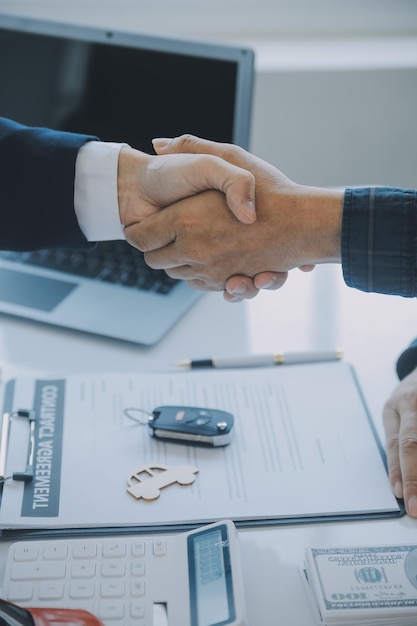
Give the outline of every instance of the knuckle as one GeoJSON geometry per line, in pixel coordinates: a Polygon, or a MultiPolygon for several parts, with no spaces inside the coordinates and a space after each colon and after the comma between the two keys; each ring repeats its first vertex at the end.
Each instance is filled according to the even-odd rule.
{"type": "Polygon", "coordinates": [[[181,269],[177,268],[167,268],[164,270],[166,275],[172,279],[179,280],[182,278],[181,271],[181,269]]]}
{"type": "Polygon", "coordinates": [[[390,453],[394,453],[398,452],[399,446],[399,440],[398,436],[393,435],[386,438],[386,447],[388,452],[390,453]]]}
{"type": "Polygon", "coordinates": [[[156,261],[155,255],[150,252],[144,252],[144,259],[146,263],[150,268],[155,269],[159,269],[159,267],[156,261]]]}
{"type": "Polygon", "coordinates": [[[140,251],[145,252],[148,250],[148,244],[147,246],[146,240],[139,235],[137,235],[135,239],[134,245],[140,250],[140,251]]]}
{"type": "Polygon", "coordinates": [[[198,138],[193,135],[189,133],[185,133],[175,139],[180,150],[186,152],[193,146],[198,143],[198,138]]]}
{"type": "Polygon", "coordinates": [[[401,468],[399,464],[391,464],[388,468],[389,481],[391,485],[393,491],[398,483],[403,484],[403,478],[401,468]]]}
{"type": "Polygon", "coordinates": [[[402,435],[400,441],[400,447],[403,454],[410,455],[415,455],[417,461],[417,432],[407,432],[402,435]]]}
{"type": "Polygon", "coordinates": [[[138,252],[144,252],[147,248],[145,241],[140,234],[136,228],[134,232],[132,227],[126,227],[125,230],[125,234],[126,240],[130,245],[138,250],[138,252]]]}
{"type": "Polygon", "coordinates": [[[240,168],[235,172],[235,179],[240,183],[246,185],[252,185],[255,183],[255,179],[253,174],[247,170],[240,168]]]}
{"type": "Polygon", "coordinates": [[[221,146],[221,155],[225,160],[230,162],[238,166],[245,160],[244,155],[244,150],[239,146],[233,144],[227,143],[222,143],[221,146]]]}
{"type": "Polygon", "coordinates": [[[389,467],[389,474],[391,478],[391,479],[395,479],[396,477],[401,476],[401,467],[399,463],[391,463],[389,467]]]}
{"type": "Polygon", "coordinates": [[[417,491],[417,479],[403,477],[403,488],[405,493],[416,493],[417,491]]]}

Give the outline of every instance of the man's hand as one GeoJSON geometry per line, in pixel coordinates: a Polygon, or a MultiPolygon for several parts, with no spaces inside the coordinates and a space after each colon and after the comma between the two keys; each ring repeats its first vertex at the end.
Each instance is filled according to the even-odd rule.
{"type": "Polygon", "coordinates": [[[219,194],[206,192],[192,199],[177,203],[138,225],[125,230],[125,234],[131,243],[144,251],[147,263],[154,268],[165,269],[170,276],[188,281],[191,286],[202,289],[224,289],[227,279],[234,277],[228,283],[230,300],[247,296],[241,286],[251,289],[251,296],[267,283],[269,287],[280,286],[284,283],[289,269],[300,267],[307,270],[319,262],[340,261],[340,233],[342,193],[297,185],[274,167],[236,146],[211,142],[188,136],[168,141],[154,141],[155,150],[210,153],[252,172],[255,177],[257,218],[255,223],[243,228],[226,209],[219,194]]]}
{"type": "Polygon", "coordinates": [[[118,197],[121,222],[125,227],[136,223],[180,199],[188,197],[207,189],[216,189],[224,193],[229,208],[239,221],[248,224],[254,222],[256,218],[254,202],[255,196],[253,175],[241,168],[225,161],[216,156],[183,154],[161,156],[149,155],[128,147],[123,147],[120,152],[118,168],[118,197]]]}
{"type": "Polygon", "coordinates": [[[386,440],[388,467],[390,481],[395,497],[404,498],[407,512],[412,517],[417,518],[417,368],[412,373],[403,379],[386,403],[383,412],[383,418],[386,440]]]}
{"type": "Polygon", "coordinates": [[[154,269],[163,269],[173,278],[186,280],[193,288],[209,290],[223,290],[226,279],[235,274],[253,276],[258,273],[275,269],[277,252],[274,231],[271,222],[273,217],[279,215],[276,211],[257,219],[254,224],[248,225],[238,222],[232,213],[227,210],[223,194],[216,191],[208,191],[179,202],[151,216],[139,224],[125,228],[126,239],[144,251],[147,264],[154,269]]]}

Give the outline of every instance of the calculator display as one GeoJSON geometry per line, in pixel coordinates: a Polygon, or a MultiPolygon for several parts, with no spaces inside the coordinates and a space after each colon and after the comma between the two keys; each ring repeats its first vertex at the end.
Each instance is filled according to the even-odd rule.
{"type": "Polygon", "coordinates": [[[221,525],[213,528],[194,533],[187,538],[188,544],[188,558],[189,566],[191,626],[219,626],[232,623],[236,618],[236,613],[233,589],[231,559],[227,525],[221,525]]]}

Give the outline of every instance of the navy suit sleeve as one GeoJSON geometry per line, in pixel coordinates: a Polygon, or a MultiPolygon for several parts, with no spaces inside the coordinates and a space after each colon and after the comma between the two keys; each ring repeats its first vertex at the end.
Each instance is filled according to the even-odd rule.
{"type": "Polygon", "coordinates": [[[15,250],[27,250],[54,247],[82,247],[88,244],[79,227],[74,208],[74,188],[75,162],[79,148],[88,141],[97,138],[90,136],[70,133],[42,128],[27,127],[4,118],[0,118],[0,249],[15,250]]]}

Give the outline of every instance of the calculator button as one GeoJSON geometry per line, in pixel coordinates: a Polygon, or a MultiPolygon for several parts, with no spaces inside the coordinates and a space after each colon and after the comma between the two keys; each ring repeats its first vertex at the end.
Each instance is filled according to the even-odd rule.
{"type": "Polygon", "coordinates": [[[30,544],[16,544],[14,552],[14,561],[26,561],[37,560],[39,551],[38,546],[36,543],[30,544]]]}
{"type": "Polygon", "coordinates": [[[103,547],[103,557],[108,558],[120,557],[124,557],[126,553],[126,547],[124,542],[114,542],[116,543],[106,544],[103,547]]]}
{"type": "Polygon", "coordinates": [[[131,553],[133,557],[141,557],[145,555],[145,542],[141,541],[135,541],[131,546],[131,553]]]}
{"type": "Polygon", "coordinates": [[[91,542],[88,543],[74,544],[72,554],[74,558],[95,558],[97,553],[97,548],[95,543],[91,542]]]}
{"type": "Polygon", "coordinates": [[[60,599],[64,597],[64,585],[62,582],[46,581],[42,581],[39,586],[38,595],[40,600],[56,600],[60,599]]]}
{"type": "Polygon", "coordinates": [[[131,564],[131,572],[132,576],[138,577],[139,576],[144,576],[145,572],[145,561],[133,561],[131,564]]]}
{"type": "Polygon", "coordinates": [[[69,594],[71,598],[77,599],[80,598],[93,598],[95,593],[95,586],[93,582],[83,582],[85,581],[76,583],[74,582],[70,584],[69,594]]]}
{"type": "Polygon", "coordinates": [[[66,573],[66,567],[65,563],[59,562],[44,562],[41,561],[33,563],[16,563],[12,568],[11,576],[12,580],[25,580],[40,579],[44,578],[49,579],[55,579],[64,578],[66,573]]]}
{"type": "Polygon", "coordinates": [[[10,583],[8,591],[8,599],[12,601],[18,602],[22,602],[31,600],[33,596],[34,586],[32,583],[10,583]]]}
{"type": "Polygon", "coordinates": [[[116,580],[118,581],[106,581],[101,584],[100,591],[102,598],[112,598],[123,597],[125,594],[125,585],[123,581],[116,580]]]}
{"type": "Polygon", "coordinates": [[[159,540],[153,542],[153,552],[154,556],[162,556],[166,555],[166,550],[167,546],[165,541],[161,540],[159,540]]]}
{"type": "Polygon", "coordinates": [[[67,558],[68,550],[66,545],[62,542],[62,543],[49,545],[44,547],[43,554],[43,558],[46,560],[63,560],[67,558]]]}
{"type": "Polygon", "coordinates": [[[102,601],[99,605],[99,617],[103,619],[120,619],[124,617],[124,602],[102,601]]]}
{"type": "Polygon", "coordinates": [[[130,608],[130,613],[132,618],[141,618],[145,616],[145,602],[143,601],[138,600],[132,602],[130,608]]]}
{"type": "Polygon", "coordinates": [[[131,595],[134,597],[140,597],[144,595],[145,593],[145,582],[141,580],[136,580],[131,582],[131,595]]]}
{"type": "Polygon", "coordinates": [[[107,561],[109,562],[103,561],[101,568],[101,573],[103,577],[120,577],[125,575],[125,565],[124,561],[107,561]]]}
{"type": "Polygon", "coordinates": [[[72,563],[71,568],[71,574],[73,578],[91,578],[95,576],[96,570],[96,566],[94,561],[88,561],[86,562],[76,562],[72,563]]]}

